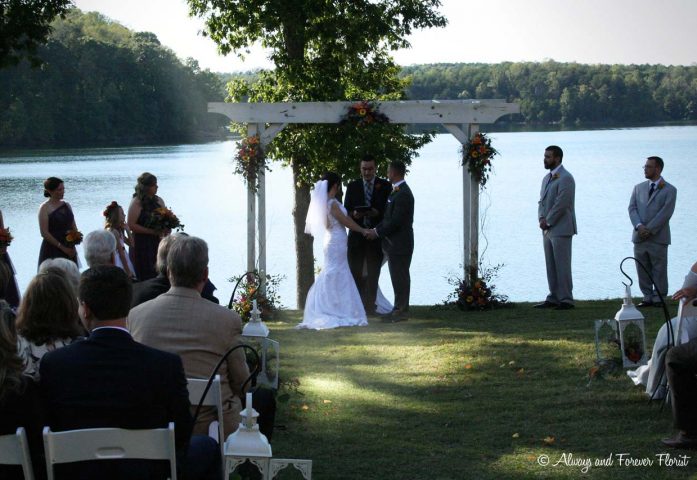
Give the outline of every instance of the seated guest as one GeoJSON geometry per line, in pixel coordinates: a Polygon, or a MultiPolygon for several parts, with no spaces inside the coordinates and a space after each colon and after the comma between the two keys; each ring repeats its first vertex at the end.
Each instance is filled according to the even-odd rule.
{"type": "MultiPolygon", "coordinates": [[[[646,394],[655,400],[663,399],[666,395],[666,388],[667,380],[665,374],[665,356],[668,349],[668,336],[666,323],[660,329],[655,339],[652,354],[647,364],[639,367],[635,370],[626,371],[628,375],[636,385],[646,385],[646,394]]],[[[680,341],[684,343],[690,339],[697,338],[697,317],[684,317],[682,323],[682,337],[680,341]]],[[[684,297],[683,292],[697,288],[697,263],[695,263],[686,276],[682,288],[672,297],[679,300],[684,297]]],[[[671,322],[673,334],[677,344],[678,317],[674,317],[671,322]]]]}
{"type": "Polygon", "coordinates": [[[54,258],[52,259],[48,259],[42,262],[39,267],[38,273],[43,273],[50,272],[62,274],[68,281],[73,288],[75,293],[75,297],[77,297],[80,274],[79,270],[75,262],[64,258],[54,258]]]}
{"type": "MultiPolygon", "coordinates": [[[[27,434],[34,471],[37,478],[41,478],[40,473],[44,471],[43,467],[41,431],[42,427],[41,412],[37,386],[31,378],[23,375],[24,365],[22,360],[17,353],[17,345],[14,330],[14,315],[5,301],[0,301],[0,435],[14,434],[18,427],[24,427],[27,434]]],[[[0,477],[4,480],[24,479],[21,466],[0,465],[0,477]]]]}
{"type": "Polygon", "coordinates": [[[117,245],[115,237],[111,232],[104,230],[96,230],[87,234],[83,243],[83,248],[86,261],[89,267],[93,267],[99,265],[114,265],[114,261],[116,252],[117,245]]]}
{"type": "MultiPolygon", "coordinates": [[[[156,264],[157,276],[134,285],[134,291],[132,303],[132,307],[136,306],[153,299],[169,290],[171,286],[168,278],[167,269],[167,259],[170,248],[177,239],[188,235],[181,232],[168,235],[161,240],[158,246],[156,264]]],[[[218,304],[219,301],[213,294],[215,287],[208,279],[201,293],[201,297],[218,304]]]]}
{"type": "MultiPolygon", "coordinates": [[[[40,392],[45,403],[48,425],[55,431],[104,427],[136,429],[165,428],[169,422],[174,422],[178,467],[183,468],[184,478],[221,478],[218,444],[208,437],[191,437],[192,421],[185,378],[181,360],[178,356],[147,347],[133,340],[126,327],[126,318],[130,305],[132,292],[131,281],[125,272],[118,267],[102,265],[90,269],[82,274],[79,291],[81,317],[86,327],[91,333],[88,338],[47,354],[41,364],[40,392]]],[[[137,460],[89,461],[58,466],[64,478],[135,479],[166,478],[170,470],[160,462],[137,460]]]]}
{"type": "MultiPolygon", "coordinates": [[[[662,440],[663,444],[674,448],[687,449],[697,449],[697,410],[695,406],[697,402],[697,337],[686,343],[681,344],[670,349],[667,354],[665,365],[670,393],[674,425],[678,432],[676,436],[662,440]]],[[[697,293],[697,289],[692,287],[694,291],[693,296],[697,293]]]]}
{"type": "Polygon", "coordinates": [[[77,339],[84,333],[80,325],[77,298],[73,289],[64,276],[54,273],[47,272],[38,274],[31,280],[24,294],[18,310],[16,322],[19,355],[24,360],[24,373],[38,380],[40,362],[46,353],[73,343],[77,339]]]}
{"type": "MultiPolygon", "coordinates": [[[[239,315],[226,308],[203,299],[200,294],[208,275],[208,248],[206,242],[199,238],[188,236],[179,236],[170,247],[167,257],[167,270],[171,288],[165,293],[132,309],[128,317],[129,328],[135,340],[155,348],[181,355],[187,377],[207,379],[224,353],[233,346],[240,344],[242,325],[239,315]]],[[[244,393],[242,387],[249,374],[243,350],[239,349],[229,356],[219,371],[221,377],[223,400],[224,430],[226,436],[235,431],[240,421],[241,399],[244,393]]],[[[213,407],[202,410],[194,430],[197,433],[206,433],[211,421],[215,420],[213,407]]]]}

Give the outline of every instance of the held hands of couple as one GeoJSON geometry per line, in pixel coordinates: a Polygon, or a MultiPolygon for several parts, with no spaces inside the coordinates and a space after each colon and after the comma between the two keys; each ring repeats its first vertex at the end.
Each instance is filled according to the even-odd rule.
{"type": "Polygon", "coordinates": [[[362,233],[365,238],[369,240],[373,240],[379,237],[374,229],[363,229],[362,233]]]}

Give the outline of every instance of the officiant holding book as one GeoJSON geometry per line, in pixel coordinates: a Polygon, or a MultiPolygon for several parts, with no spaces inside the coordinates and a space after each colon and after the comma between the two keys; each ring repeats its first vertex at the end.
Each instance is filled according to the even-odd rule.
{"type": "MultiPolygon", "coordinates": [[[[391,183],[376,176],[377,160],[371,155],[365,155],[360,163],[361,178],[353,181],[348,184],[344,201],[344,205],[348,213],[354,220],[365,228],[374,228],[382,221],[388,197],[391,191],[391,183]]],[[[350,231],[348,238],[348,262],[367,315],[375,315],[378,284],[383,258],[381,239],[370,240],[365,238],[358,232],[350,231]]]]}

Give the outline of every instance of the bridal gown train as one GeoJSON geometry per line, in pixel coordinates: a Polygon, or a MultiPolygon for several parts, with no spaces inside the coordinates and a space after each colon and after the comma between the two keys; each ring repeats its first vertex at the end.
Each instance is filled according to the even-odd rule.
{"type": "Polygon", "coordinates": [[[364,326],[368,325],[365,311],[348,264],[347,255],[347,235],[345,227],[338,222],[330,212],[332,203],[336,202],[345,215],[347,210],[335,199],[330,199],[327,212],[328,223],[324,238],[324,266],[309,291],[307,298],[302,322],[297,327],[317,330],[348,326],[364,326]]]}

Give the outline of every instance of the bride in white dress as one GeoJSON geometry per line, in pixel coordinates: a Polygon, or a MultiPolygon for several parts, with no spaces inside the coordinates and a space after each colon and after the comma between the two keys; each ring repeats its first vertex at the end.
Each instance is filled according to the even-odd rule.
{"type": "Polygon", "coordinates": [[[302,322],[296,327],[320,330],[348,326],[368,326],[366,314],[347,261],[347,228],[364,234],[368,231],[360,226],[348,216],[344,206],[335,198],[342,188],[338,174],[331,172],[326,174],[315,185],[306,220],[305,232],[315,237],[324,231],[324,264],[320,273],[308,293],[302,322]]]}

